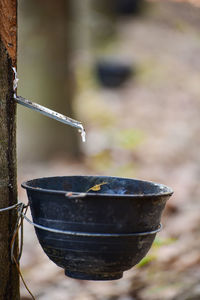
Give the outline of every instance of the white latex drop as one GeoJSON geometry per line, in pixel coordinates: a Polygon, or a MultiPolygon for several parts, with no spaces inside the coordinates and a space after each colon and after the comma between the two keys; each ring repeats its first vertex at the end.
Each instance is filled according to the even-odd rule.
{"type": "Polygon", "coordinates": [[[17,76],[17,72],[15,67],[12,67],[12,68],[14,72],[13,88],[14,92],[14,96],[16,99],[16,91],[19,79],[17,76]]]}
{"type": "Polygon", "coordinates": [[[84,128],[81,124],[80,127],[81,125],[81,129],[79,129],[80,133],[81,133],[82,141],[83,142],[87,141],[86,140],[86,133],[84,128]]]}

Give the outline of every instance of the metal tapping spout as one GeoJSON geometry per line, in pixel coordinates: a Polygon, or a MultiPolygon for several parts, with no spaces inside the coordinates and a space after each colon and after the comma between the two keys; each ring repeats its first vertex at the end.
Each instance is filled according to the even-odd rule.
{"type": "Polygon", "coordinates": [[[68,117],[62,114],[45,107],[39,104],[33,102],[21,96],[17,96],[15,91],[16,91],[18,79],[17,77],[17,73],[15,68],[13,68],[14,74],[15,75],[13,83],[14,97],[14,99],[17,103],[22,105],[35,111],[39,112],[44,115],[51,118],[68,125],[76,128],[80,131],[83,143],[86,139],[86,135],[85,130],[81,122],[78,121],[68,117]]]}

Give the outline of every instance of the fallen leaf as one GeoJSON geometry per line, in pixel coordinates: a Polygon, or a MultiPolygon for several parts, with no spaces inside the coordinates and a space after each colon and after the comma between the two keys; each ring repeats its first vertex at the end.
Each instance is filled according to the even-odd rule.
{"type": "Polygon", "coordinates": [[[87,190],[87,192],[92,191],[99,191],[101,188],[101,186],[107,184],[107,182],[102,182],[102,183],[95,185],[87,190]]]}

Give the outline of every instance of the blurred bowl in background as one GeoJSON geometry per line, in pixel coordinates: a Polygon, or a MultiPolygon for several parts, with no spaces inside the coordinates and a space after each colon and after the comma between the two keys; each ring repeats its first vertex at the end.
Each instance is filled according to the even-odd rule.
{"type": "Polygon", "coordinates": [[[144,7],[145,3],[145,1],[143,0],[115,0],[114,3],[116,12],[121,15],[135,15],[141,13],[144,7]]]}
{"type": "Polygon", "coordinates": [[[131,76],[134,72],[133,68],[128,64],[125,62],[114,60],[101,60],[97,62],[95,69],[96,76],[98,80],[98,81],[102,86],[110,88],[114,88],[121,87],[131,76]]]}

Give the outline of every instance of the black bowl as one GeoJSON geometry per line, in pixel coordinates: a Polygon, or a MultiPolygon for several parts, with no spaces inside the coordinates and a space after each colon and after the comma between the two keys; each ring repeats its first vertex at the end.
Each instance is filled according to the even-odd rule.
{"type": "Polygon", "coordinates": [[[139,14],[143,10],[145,2],[144,0],[114,0],[115,9],[118,14],[123,15],[135,15],[139,14]]]}
{"type": "Polygon", "coordinates": [[[50,259],[59,266],[65,269],[65,274],[71,277],[79,279],[96,280],[112,280],[121,278],[124,271],[129,269],[135,265],[146,255],[152,244],[156,234],[160,227],[160,221],[161,215],[167,200],[172,194],[172,190],[166,186],[150,182],[140,180],[101,176],[67,176],[63,177],[55,177],[35,179],[22,184],[27,191],[32,215],[34,223],[41,225],[48,228],[64,231],[63,233],[53,232],[48,231],[35,227],[36,233],[40,243],[43,249],[50,259]],[[94,186],[93,190],[89,189],[94,186]]]}
{"type": "Polygon", "coordinates": [[[102,86],[110,88],[114,88],[122,86],[130,77],[133,73],[132,67],[125,63],[117,61],[108,61],[101,60],[103,61],[99,61],[96,65],[96,69],[95,70],[98,80],[102,86]]]}

